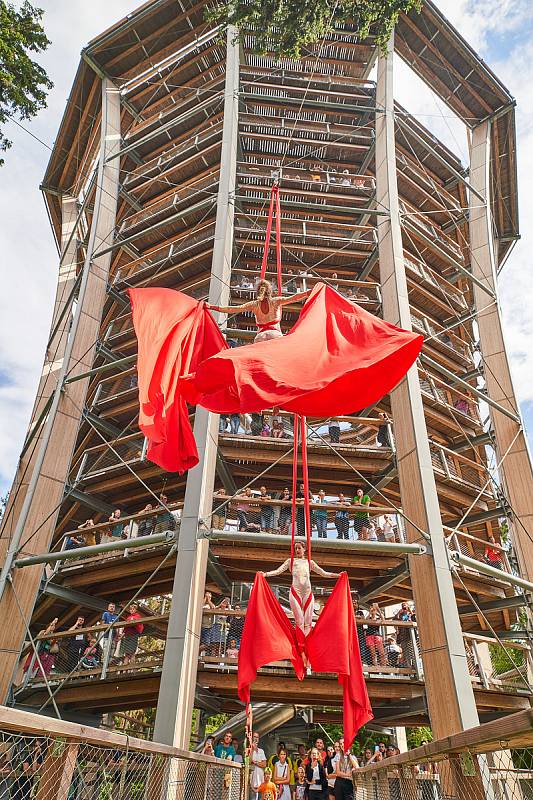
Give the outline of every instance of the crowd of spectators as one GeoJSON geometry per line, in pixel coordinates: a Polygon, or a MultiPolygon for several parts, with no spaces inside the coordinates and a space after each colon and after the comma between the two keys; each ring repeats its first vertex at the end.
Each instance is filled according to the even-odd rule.
{"type": "MultiPolygon", "coordinates": [[[[268,756],[261,743],[259,733],[254,731],[251,744],[242,753],[239,742],[228,729],[218,740],[212,735],[207,736],[202,748],[202,753],[238,763],[248,760],[250,766],[248,800],[330,800],[353,800],[354,793],[353,780],[354,771],[400,754],[400,750],[394,743],[382,741],[370,747],[345,749],[343,738],[325,744],[324,738],[318,736],[311,747],[301,742],[294,748],[289,748],[283,740],[278,742],[275,752],[268,756]]],[[[435,773],[434,765],[418,765],[416,773],[435,773]]]]}
{"type": "Polygon", "coordinates": [[[139,645],[139,639],[145,628],[143,618],[150,615],[149,609],[141,609],[137,603],[131,603],[119,618],[115,602],[110,602],[98,621],[88,623],[83,615],[79,615],[74,623],[66,631],[70,636],[58,635],[58,619],[54,618],[45,629],[41,630],[36,639],[37,655],[32,647],[26,656],[23,666],[23,672],[27,679],[34,678],[49,678],[61,674],[91,670],[99,670],[105,661],[110,666],[132,667],[135,663],[139,645]],[[102,631],[97,630],[87,631],[86,628],[102,626],[102,631]],[[122,624],[120,626],[110,627],[119,620],[122,624]]]}
{"type": "MultiPolygon", "coordinates": [[[[361,488],[356,488],[353,498],[347,498],[343,492],[328,496],[322,488],[316,494],[310,489],[309,499],[312,504],[311,513],[311,524],[318,538],[327,538],[330,532],[340,540],[388,542],[402,542],[402,534],[395,516],[387,514],[371,518],[371,497],[361,488]]],[[[234,520],[240,532],[260,532],[286,534],[291,533],[292,512],[291,507],[292,493],[287,486],[280,492],[269,491],[266,486],[261,486],[257,492],[247,487],[228,502],[223,488],[214,492],[211,523],[213,529],[224,530],[234,520]]],[[[304,500],[305,496],[304,484],[300,484],[297,491],[296,533],[302,536],[305,532],[304,500]]]]}
{"type": "MultiPolygon", "coordinates": [[[[416,664],[416,654],[417,634],[416,627],[411,625],[395,625],[392,623],[416,623],[416,615],[413,607],[405,601],[391,619],[387,620],[382,610],[377,603],[371,603],[367,612],[360,607],[357,592],[353,598],[354,612],[358,622],[357,627],[359,647],[363,664],[380,668],[405,668],[413,670],[416,664]]],[[[215,660],[224,659],[220,664],[227,665],[237,661],[240,647],[245,618],[245,610],[239,602],[232,607],[229,597],[225,597],[217,605],[213,600],[211,592],[205,592],[203,604],[203,617],[200,642],[200,657],[210,657],[215,660]]],[[[314,614],[316,622],[323,605],[316,601],[314,614]]]]}

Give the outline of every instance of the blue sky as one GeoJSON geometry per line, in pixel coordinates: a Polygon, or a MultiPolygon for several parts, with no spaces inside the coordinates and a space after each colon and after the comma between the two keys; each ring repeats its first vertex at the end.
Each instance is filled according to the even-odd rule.
{"type": "MultiPolygon", "coordinates": [[[[57,255],[39,188],[50,150],[12,123],[7,123],[5,132],[13,141],[13,149],[6,154],[6,165],[0,172],[0,254],[0,270],[4,290],[0,297],[0,493],[9,487],[24,437],[42,363],[57,275],[57,255]]],[[[529,431],[533,431],[533,316],[533,278],[529,255],[533,250],[533,200],[530,189],[533,172],[533,105],[531,101],[533,81],[533,3],[529,0],[436,0],[442,11],[481,55],[516,97],[518,104],[519,179],[522,240],[505,268],[501,285],[502,308],[517,391],[529,431]]],[[[79,52],[89,39],[135,8],[136,3],[129,0],[41,0],[38,4],[45,9],[45,24],[52,46],[40,60],[56,85],[50,95],[48,108],[30,123],[24,123],[33,134],[50,146],[53,142],[79,58],[79,52]]],[[[405,68],[397,71],[397,98],[452,148],[466,156],[465,129],[444,106],[405,68]]]]}

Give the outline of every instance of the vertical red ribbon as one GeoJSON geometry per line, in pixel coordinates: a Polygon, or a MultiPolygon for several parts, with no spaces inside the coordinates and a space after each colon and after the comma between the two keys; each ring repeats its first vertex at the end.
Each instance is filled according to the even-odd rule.
{"type": "Polygon", "coordinates": [[[308,470],[307,449],[306,426],[306,416],[300,416],[301,436],[302,458],[303,483],[304,487],[304,504],[305,522],[307,549],[307,556],[310,564],[311,558],[311,527],[310,496],[308,470]]]}
{"type": "Polygon", "coordinates": [[[296,521],[296,498],[297,480],[298,458],[299,428],[299,419],[298,415],[294,414],[293,419],[293,462],[292,485],[292,490],[291,523],[291,573],[293,568],[296,521]]]}
{"type": "Polygon", "coordinates": [[[279,187],[276,183],[272,186],[265,238],[265,242],[260,275],[261,280],[265,278],[269,252],[274,212],[276,216],[275,222],[276,238],[275,244],[278,294],[282,294],[281,250],[281,217],[279,187]]]}

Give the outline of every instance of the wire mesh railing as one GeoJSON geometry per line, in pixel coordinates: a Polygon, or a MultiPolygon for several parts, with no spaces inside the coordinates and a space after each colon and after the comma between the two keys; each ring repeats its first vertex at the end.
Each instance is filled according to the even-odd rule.
{"type": "Polygon", "coordinates": [[[0,711],[0,797],[13,800],[66,800],[70,798],[80,800],[161,800],[167,798],[186,800],[204,800],[207,796],[223,800],[243,800],[246,771],[238,764],[157,744],[104,730],[77,725],[3,707],[0,711]]]}
{"type": "Polygon", "coordinates": [[[533,736],[532,713],[526,710],[497,721],[487,723],[447,738],[429,743],[408,752],[386,758],[369,752],[368,760],[363,758],[359,767],[352,770],[354,796],[368,800],[470,800],[530,800],[533,795],[533,736]]]}

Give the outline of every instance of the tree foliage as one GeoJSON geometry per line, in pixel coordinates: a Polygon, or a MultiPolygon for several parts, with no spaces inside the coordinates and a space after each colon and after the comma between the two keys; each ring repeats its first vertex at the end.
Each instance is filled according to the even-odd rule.
{"type": "Polygon", "coordinates": [[[236,26],[242,34],[253,30],[254,36],[254,47],[259,53],[272,52],[279,57],[299,58],[305,49],[322,40],[333,32],[336,27],[345,25],[362,40],[371,34],[382,49],[386,49],[391,34],[401,12],[408,12],[413,9],[419,9],[421,0],[221,0],[207,13],[210,19],[225,26],[236,26]]]}
{"type": "MultiPolygon", "coordinates": [[[[31,58],[29,53],[39,53],[45,50],[50,43],[41,24],[43,9],[35,8],[26,0],[22,4],[19,10],[11,3],[0,0],[0,126],[3,126],[9,117],[17,116],[21,119],[33,118],[46,104],[47,92],[53,85],[44,69],[31,58]]],[[[11,143],[0,128],[0,153],[10,147],[11,143]]],[[[0,158],[0,166],[4,162],[0,158]]]]}

